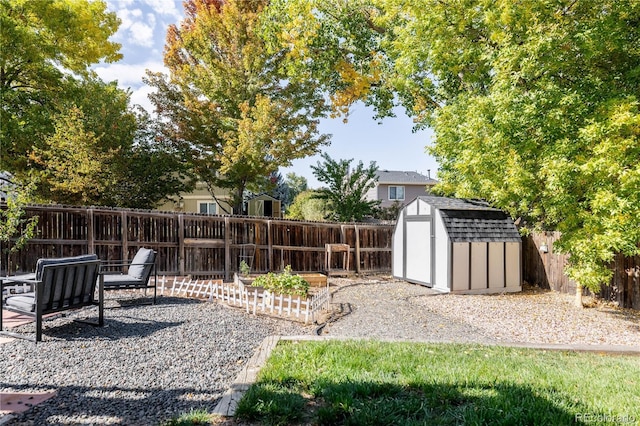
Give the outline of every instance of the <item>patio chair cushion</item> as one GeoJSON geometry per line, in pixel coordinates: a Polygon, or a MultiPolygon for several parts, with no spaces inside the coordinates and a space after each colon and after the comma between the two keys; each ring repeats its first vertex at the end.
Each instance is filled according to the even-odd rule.
{"type": "Polygon", "coordinates": [[[128,271],[128,275],[132,278],[136,280],[140,280],[145,276],[145,272],[152,267],[151,263],[153,263],[154,259],[154,250],[145,248],[140,248],[134,257],[132,261],[128,271]]]}
{"type": "Polygon", "coordinates": [[[56,258],[44,258],[38,259],[36,266],[35,277],[36,280],[40,280],[42,276],[42,271],[44,266],[47,265],[66,263],[79,262],[83,261],[96,260],[98,259],[96,254],[89,254],[85,255],[81,255],[72,257],[56,258]]]}
{"type": "Polygon", "coordinates": [[[117,286],[119,287],[125,285],[138,286],[142,285],[140,279],[136,279],[128,275],[123,275],[121,274],[115,275],[103,274],[105,288],[106,287],[110,287],[117,286]]]}
{"type": "Polygon", "coordinates": [[[30,292],[19,295],[11,296],[6,299],[5,304],[8,307],[12,307],[24,311],[35,312],[35,292],[30,292]]]}

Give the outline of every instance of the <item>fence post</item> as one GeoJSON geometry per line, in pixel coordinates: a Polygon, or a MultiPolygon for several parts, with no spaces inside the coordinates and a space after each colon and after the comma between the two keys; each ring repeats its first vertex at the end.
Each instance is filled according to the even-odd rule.
{"type": "Polygon", "coordinates": [[[224,269],[225,281],[229,281],[230,279],[231,260],[230,245],[231,244],[230,235],[231,234],[230,229],[229,217],[224,217],[225,224],[224,247],[224,265],[225,263],[224,269]]]}
{"type": "Polygon", "coordinates": [[[354,255],[355,259],[355,270],[357,274],[360,274],[360,243],[358,226],[354,224],[355,242],[355,250],[354,255]]]}
{"type": "Polygon", "coordinates": [[[124,209],[121,213],[121,218],[122,222],[121,223],[122,245],[122,254],[121,258],[125,260],[128,259],[128,234],[127,217],[127,213],[124,209]]]}
{"type": "Polygon", "coordinates": [[[180,276],[185,276],[185,251],[184,238],[185,234],[184,227],[184,215],[180,213],[178,216],[178,230],[177,228],[178,236],[178,266],[180,276]]]}
{"type": "Polygon", "coordinates": [[[266,264],[268,272],[273,270],[273,249],[272,226],[272,220],[268,220],[267,225],[267,236],[268,252],[268,256],[266,264]]]}
{"type": "Polygon", "coordinates": [[[94,218],[93,209],[89,208],[87,211],[87,249],[88,249],[87,253],[91,254],[95,254],[95,246],[94,223],[94,218]]]}

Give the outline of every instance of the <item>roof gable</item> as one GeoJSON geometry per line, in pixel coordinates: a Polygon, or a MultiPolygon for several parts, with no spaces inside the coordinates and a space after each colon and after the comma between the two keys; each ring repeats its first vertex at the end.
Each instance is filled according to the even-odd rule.
{"type": "Polygon", "coordinates": [[[267,200],[276,201],[281,201],[272,196],[265,193],[260,193],[262,194],[257,194],[252,196],[248,198],[248,201],[267,200]]]}
{"type": "Polygon", "coordinates": [[[376,175],[378,179],[378,184],[404,184],[435,185],[437,181],[427,176],[425,176],[416,172],[406,171],[377,170],[376,175]]]}
{"type": "Polygon", "coordinates": [[[494,242],[498,241],[521,242],[521,237],[511,218],[502,210],[490,207],[487,203],[480,201],[431,196],[422,196],[418,198],[438,209],[448,235],[452,242],[494,242]]]}

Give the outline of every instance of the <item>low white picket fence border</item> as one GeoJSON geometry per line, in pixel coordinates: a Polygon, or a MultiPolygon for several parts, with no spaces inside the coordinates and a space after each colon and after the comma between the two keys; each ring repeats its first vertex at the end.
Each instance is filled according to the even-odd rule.
{"type": "Polygon", "coordinates": [[[159,279],[157,289],[160,295],[190,297],[212,300],[216,299],[232,306],[245,307],[247,313],[266,313],[293,318],[300,320],[306,324],[310,321],[315,321],[320,311],[329,309],[330,299],[330,292],[328,288],[322,288],[309,298],[304,298],[297,296],[277,294],[264,290],[258,290],[252,287],[234,283],[225,283],[221,280],[195,280],[188,278],[168,277],[164,276],[159,279]]]}

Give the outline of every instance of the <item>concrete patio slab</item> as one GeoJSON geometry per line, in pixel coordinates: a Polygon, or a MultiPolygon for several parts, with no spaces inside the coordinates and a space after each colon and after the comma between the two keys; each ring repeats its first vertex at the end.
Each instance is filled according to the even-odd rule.
{"type": "Polygon", "coordinates": [[[8,393],[0,392],[0,415],[7,415],[24,412],[33,406],[42,402],[56,395],[57,391],[50,391],[52,392],[30,393],[8,393]]]}
{"type": "Polygon", "coordinates": [[[33,317],[5,310],[4,309],[2,313],[3,317],[3,327],[11,328],[15,327],[32,322],[33,322],[33,317]]]}
{"type": "MultiPolygon", "coordinates": [[[[42,402],[56,395],[55,391],[51,392],[35,393],[13,393],[0,392],[0,425],[1,425],[13,418],[13,414],[24,412],[33,406],[42,402]]],[[[3,310],[3,328],[11,328],[33,322],[33,318],[28,316],[9,311],[3,310]]],[[[11,342],[14,338],[4,336],[0,336],[0,344],[11,342]]]]}

